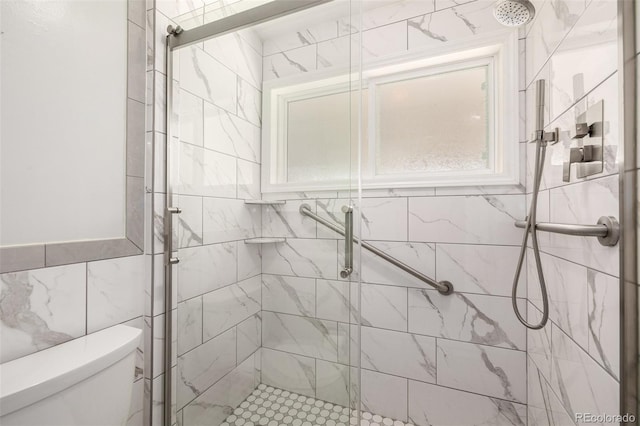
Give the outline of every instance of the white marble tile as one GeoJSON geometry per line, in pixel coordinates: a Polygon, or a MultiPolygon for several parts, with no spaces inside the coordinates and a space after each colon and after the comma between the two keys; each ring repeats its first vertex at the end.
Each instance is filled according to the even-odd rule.
{"type": "Polygon", "coordinates": [[[362,56],[364,61],[372,60],[387,56],[404,52],[408,49],[407,32],[407,21],[401,21],[395,23],[364,31],[362,37],[362,56]]]}
{"type": "Polygon", "coordinates": [[[260,219],[261,215],[260,206],[250,205],[245,204],[243,200],[216,198],[207,198],[203,198],[203,240],[204,244],[210,244],[229,241],[242,240],[259,236],[260,232],[260,219]]]}
{"type": "Polygon", "coordinates": [[[437,383],[452,388],[469,391],[521,403],[526,403],[526,353],[520,351],[441,339],[439,338],[437,350],[437,383]]]}
{"type": "Polygon", "coordinates": [[[328,40],[317,44],[317,65],[318,69],[335,67],[346,66],[358,59],[355,53],[359,51],[359,45],[356,39],[348,35],[328,40]]]}
{"type": "Polygon", "coordinates": [[[237,329],[237,359],[239,363],[246,359],[257,351],[261,345],[261,316],[259,312],[238,324],[237,329]]]}
{"type": "Polygon", "coordinates": [[[557,327],[552,324],[552,346],[553,362],[551,384],[553,390],[560,398],[563,404],[574,418],[576,413],[618,413],[619,407],[619,383],[610,375],[582,349],[557,327]]]}
{"type": "Polygon", "coordinates": [[[466,4],[438,11],[438,12],[417,17],[408,20],[408,36],[409,50],[425,46],[438,46],[445,42],[462,40],[493,31],[504,29],[492,15],[493,3],[481,1],[466,4]]]}
{"type": "Polygon", "coordinates": [[[221,288],[215,291],[208,293],[203,296],[203,338],[205,341],[214,337],[234,326],[249,317],[256,314],[260,311],[260,300],[261,290],[260,275],[247,280],[221,288]]]}
{"type": "Polygon", "coordinates": [[[263,77],[264,81],[270,80],[312,71],[316,69],[316,55],[317,49],[315,44],[307,46],[263,57],[263,77]]]}
{"type": "Polygon", "coordinates": [[[359,336],[356,332],[358,331],[354,326],[344,323],[338,323],[338,362],[342,364],[350,365],[351,363],[350,359],[351,347],[352,343],[356,343],[360,341],[359,336]]]}
{"type": "MultiPolygon", "coordinates": [[[[587,269],[583,266],[541,253],[541,261],[549,298],[549,317],[583,347],[588,348],[588,307],[587,296],[588,292],[587,277],[587,269]]],[[[528,292],[529,300],[541,311],[542,303],[537,271],[531,250],[529,250],[527,265],[528,269],[528,292]]]]}
{"type": "Polygon", "coordinates": [[[1,344],[0,361],[3,363],[86,334],[86,265],[81,263],[71,265],[0,274],[2,309],[0,328],[0,340],[1,344]]]}
{"type": "Polygon", "coordinates": [[[145,359],[145,344],[146,346],[145,337],[150,333],[150,329],[145,321],[143,316],[131,320],[122,324],[124,325],[142,330],[143,334],[136,349],[135,363],[134,376],[133,380],[138,381],[144,377],[145,359]]]}
{"type": "Polygon", "coordinates": [[[134,256],[87,263],[87,332],[93,332],[142,315],[143,311],[143,302],[145,271],[144,256],[134,256]]]}
{"type": "Polygon", "coordinates": [[[176,218],[178,223],[178,248],[202,245],[203,241],[203,222],[202,197],[177,195],[177,204],[182,211],[176,218]]]}
{"type": "Polygon", "coordinates": [[[202,393],[236,367],[236,332],[234,328],[207,342],[178,358],[177,391],[177,406],[179,410],[202,393]]]}
{"type": "Polygon", "coordinates": [[[179,119],[178,135],[181,142],[199,146],[203,146],[203,102],[202,98],[196,96],[184,90],[180,90],[179,95],[177,111],[179,119]]]}
{"type": "Polygon", "coordinates": [[[546,1],[541,7],[536,10],[537,18],[532,24],[529,32],[527,36],[527,81],[530,82],[550,56],[560,44],[567,34],[576,23],[586,7],[585,2],[572,0],[558,0],[556,1],[546,1]]]}
{"type": "Polygon", "coordinates": [[[610,0],[596,0],[591,3],[564,40],[554,52],[550,60],[550,106],[552,119],[570,107],[576,101],[584,96],[603,81],[617,69],[617,3],[610,0]],[[598,57],[599,61],[590,61],[591,57],[598,57]]]}
{"type": "Polygon", "coordinates": [[[249,42],[247,42],[238,31],[214,38],[204,42],[204,50],[212,56],[254,87],[259,88],[262,83],[262,55],[254,49],[249,42]]]}
{"type": "Polygon", "coordinates": [[[316,360],[316,398],[325,401],[344,406],[349,406],[350,375],[349,367],[341,364],[320,360],[316,360]]]}
{"type": "Polygon", "coordinates": [[[281,52],[285,52],[297,48],[312,45],[327,40],[338,37],[338,26],[337,21],[326,21],[314,25],[306,29],[288,32],[284,34],[265,39],[263,46],[263,52],[264,56],[275,54],[281,52]]]}
{"type": "MultiPolygon", "coordinates": [[[[382,26],[395,22],[406,20],[407,19],[435,11],[435,0],[403,0],[405,1],[387,2],[377,2],[381,5],[377,7],[367,7],[362,15],[362,26],[365,30],[382,26]]],[[[357,16],[355,16],[353,21],[357,21],[357,16]]]]}
{"type": "Polygon", "coordinates": [[[237,92],[238,99],[237,112],[238,116],[257,126],[261,126],[262,118],[262,95],[261,91],[252,86],[243,79],[238,79],[237,84],[238,85],[237,92]]]}
{"type": "Polygon", "coordinates": [[[406,241],[408,236],[407,231],[407,210],[408,202],[406,198],[367,198],[362,200],[361,204],[362,224],[361,235],[364,240],[381,240],[406,241]]]}
{"type": "MultiPolygon", "coordinates": [[[[551,347],[551,324],[549,324],[540,330],[527,329],[527,353],[528,357],[547,379],[551,377],[551,364],[552,360],[551,347]]],[[[542,318],[542,312],[538,309],[529,301],[527,304],[527,321],[534,324],[539,323],[542,318]]]]}
{"type": "Polygon", "coordinates": [[[382,416],[388,417],[402,421],[406,421],[407,415],[407,403],[408,399],[407,390],[407,379],[380,373],[368,370],[362,370],[362,409],[372,413],[376,413],[382,416]]]}
{"type": "Polygon", "coordinates": [[[527,424],[527,418],[526,405],[516,403],[430,384],[409,380],[409,409],[409,422],[418,425],[472,425],[495,426],[511,425],[523,426],[527,424]]]}
{"type": "Polygon", "coordinates": [[[144,424],[143,418],[144,402],[144,380],[139,380],[133,383],[133,387],[131,400],[128,418],[127,416],[126,426],[143,426],[144,424]]]}
{"type": "Polygon", "coordinates": [[[270,244],[262,248],[263,258],[263,273],[281,275],[291,275],[315,278],[337,279],[337,242],[333,240],[289,239],[284,243],[270,244]]]}
{"type": "Polygon", "coordinates": [[[237,242],[238,266],[238,280],[240,281],[252,277],[261,273],[262,267],[260,245],[245,244],[244,242],[237,242]]]}
{"type": "Polygon", "coordinates": [[[262,274],[262,310],[298,315],[315,317],[316,287],[315,279],[276,275],[262,274]]]}
{"type": "Polygon", "coordinates": [[[337,358],[337,323],[329,321],[263,311],[262,333],[263,347],[336,362],[337,358]]]}
{"type": "MultiPolygon", "coordinates": [[[[503,347],[513,349],[526,350],[526,329],[515,319],[511,302],[511,298],[458,293],[447,296],[443,296],[434,290],[414,289],[409,289],[409,332],[493,346],[503,347]]],[[[522,312],[526,307],[523,298],[519,303],[522,312]]]]}
{"type": "MultiPolygon", "coordinates": [[[[345,213],[342,212],[342,208],[349,206],[350,201],[346,199],[338,199],[334,196],[330,199],[316,199],[315,204],[309,200],[307,202],[312,208],[313,211],[319,216],[332,222],[339,224],[344,228],[345,220],[345,213]]],[[[341,235],[321,225],[317,225],[317,238],[323,238],[344,239],[341,235]]],[[[354,234],[356,235],[360,234],[359,229],[356,230],[360,222],[357,218],[356,208],[354,211],[354,234]]]]}
{"type": "MultiPolygon", "coordinates": [[[[362,341],[362,368],[388,374],[432,383],[436,382],[436,338],[407,333],[380,329],[369,327],[362,327],[361,335],[362,341]]],[[[357,353],[352,353],[352,364],[357,365],[357,353]]]]}
{"type": "Polygon", "coordinates": [[[253,162],[260,162],[260,144],[261,136],[259,127],[233,114],[205,101],[204,106],[204,146],[209,149],[253,162]]]}
{"type": "Polygon", "coordinates": [[[315,396],[316,373],[315,359],[306,357],[268,349],[263,347],[260,352],[262,356],[262,383],[293,392],[309,396],[315,396]]]}
{"type": "Polygon", "coordinates": [[[619,280],[620,279],[591,270],[587,270],[589,318],[589,344],[588,348],[589,354],[601,364],[614,377],[619,378],[619,341],[620,317],[619,280]]]}
{"type": "MultiPolygon", "coordinates": [[[[165,314],[160,314],[151,319],[153,327],[152,349],[154,355],[151,363],[152,365],[152,370],[149,375],[151,377],[156,378],[163,375],[165,371],[164,347],[165,343],[165,314]]],[[[177,348],[178,336],[175,332],[172,337],[171,348],[171,365],[175,367],[178,362],[177,348]]],[[[173,330],[178,330],[178,318],[177,309],[172,310],[172,326],[173,330]]]]}
{"type": "MultiPolygon", "coordinates": [[[[552,189],[550,195],[551,214],[550,218],[552,222],[584,224],[596,224],[600,216],[612,216],[617,217],[619,213],[619,180],[617,175],[610,176],[552,189]]],[[[547,252],[581,264],[588,265],[594,269],[616,276],[619,274],[619,247],[607,247],[600,244],[596,238],[578,237],[556,234],[549,234],[549,247],[541,247],[547,252]]]]}
{"type": "MultiPolygon", "coordinates": [[[[500,296],[510,296],[515,272],[515,267],[519,254],[519,247],[480,245],[443,244],[436,244],[436,273],[434,278],[438,280],[446,280],[452,282],[456,292],[461,292],[485,294],[500,296]]],[[[524,297],[526,293],[526,270],[521,273],[519,291],[518,296],[524,297]]]]}
{"type": "Polygon", "coordinates": [[[529,425],[554,426],[570,426],[575,424],[574,420],[568,414],[560,401],[549,385],[546,378],[529,359],[527,387],[528,386],[528,403],[527,407],[529,425]]]}
{"type": "Polygon", "coordinates": [[[517,195],[505,195],[503,196],[429,197],[413,198],[409,200],[409,233],[413,240],[436,242],[518,245],[521,241],[521,231],[514,227],[514,221],[524,218],[524,197],[517,195]]]}
{"type": "Polygon", "coordinates": [[[180,249],[180,262],[177,268],[178,272],[177,276],[178,296],[179,302],[208,292],[232,283],[236,281],[236,269],[228,266],[237,264],[236,243],[223,243],[212,245],[180,249]]]}
{"type": "Polygon", "coordinates": [[[350,287],[358,284],[343,281],[339,281],[316,279],[316,315],[318,318],[336,321],[349,322],[351,316],[356,314],[355,308],[357,299],[353,298],[355,292],[350,292],[350,287]]]}
{"type": "Polygon", "coordinates": [[[260,178],[261,168],[260,164],[238,159],[237,164],[237,198],[242,199],[261,199],[261,180],[260,178]]]}
{"type": "Polygon", "coordinates": [[[221,424],[233,411],[253,390],[257,384],[254,375],[254,371],[258,355],[253,355],[235,368],[217,383],[205,391],[197,398],[186,406],[183,411],[183,425],[221,424]]]}
{"type": "Polygon", "coordinates": [[[177,347],[178,355],[181,355],[201,344],[202,344],[203,328],[203,320],[202,297],[195,297],[195,298],[187,300],[178,304],[177,309],[177,347]]]}
{"type": "Polygon", "coordinates": [[[201,49],[195,46],[191,46],[180,50],[180,87],[214,104],[231,112],[236,112],[237,103],[236,82],[237,78],[235,74],[201,49]]]}
{"type": "MultiPolygon", "coordinates": [[[[367,284],[363,283],[361,289],[361,297],[362,323],[374,327],[390,329],[402,331],[407,331],[408,314],[407,311],[407,288],[391,286],[367,284]]],[[[352,294],[351,298],[356,304],[357,300],[357,294],[352,294]]]]}
{"type": "Polygon", "coordinates": [[[293,200],[281,205],[267,205],[262,208],[262,237],[286,237],[309,238],[315,238],[316,234],[316,222],[312,219],[300,213],[299,209],[302,204],[306,204],[310,206],[313,212],[315,212],[315,202],[306,200],[298,201],[293,200]]]}
{"type": "Polygon", "coordinates": [[[205,149],[180,143],[179,174],[178,181],[176,185],[176,193],[181,194],[232,198],[236,198],[236,159],[232,157],[205,149]]]}

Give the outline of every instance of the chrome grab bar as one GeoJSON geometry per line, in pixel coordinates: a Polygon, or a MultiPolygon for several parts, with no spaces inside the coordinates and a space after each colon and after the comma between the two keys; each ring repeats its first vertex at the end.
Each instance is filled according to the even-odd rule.
{"type": "Polygon", "coordinates": [[[354,240],[353,229],[353,206],[343,206],[342,211],[345,215],[345,267],[340,273],[341,278],[346,278],[352,274],[353,270],[353,244],[354,240]]]}
{"type": "MultiPolygon", "coordinates": [[[[360,243],[362,247],[382,258],[438,290],[441,294],[446,295],[452,294],[454,290],[452,282],[446,281],[436,281],[428,277],[406,264],[366,242],[360,240],[356,237],[352,235],[353,242],[360,243]]],[[[301,205],[299,209],[300,213],[311,218],[342,236],[346,236],[347,231],[338,224],[334,223],[319,216],[312,212],[311,207],[306,203],[301,205]]],[[[346,278],[342,272],[341,277],[346,278]]],[[[351,251],[351,256],[354,254],[351,251]]],[[[353,228],[350,229],[352,233],[353,228]]]]}
{"type": "MultiPolygon", "coordinates": [[[[620,227],[616,218],[608,216],[601,216],[596,225],[565,224],[559,223],[539,223],[535,224],[536,229],[540,231],[556,233],[568,235],[588,237],[590,236],[597,237],[600,243],[605,246],[614,246],[618,243],[620,235],[620,227]]],[[[519,228],[525,228],[527,221],[516,221],[515,226],[519,228]]]]}

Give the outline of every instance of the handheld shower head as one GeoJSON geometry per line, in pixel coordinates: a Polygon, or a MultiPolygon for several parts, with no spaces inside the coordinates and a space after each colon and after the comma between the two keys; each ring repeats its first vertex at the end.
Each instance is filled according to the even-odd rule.
{"type": "Polygon", "coordinates": [[[529,0],[499,0],[494,7],[493,14],[497,21],[505,26],[516,27],[526,24],[532,20],[535,14],[535,8],[529,0]]]}

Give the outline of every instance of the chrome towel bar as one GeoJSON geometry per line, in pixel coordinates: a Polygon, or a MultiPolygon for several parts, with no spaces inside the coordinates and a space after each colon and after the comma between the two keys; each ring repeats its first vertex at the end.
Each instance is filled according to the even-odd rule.
{"type": "MultiPolygon", "coordinates": [[[[382,258],[408,273],[438,290],[442,295],[448,295],[454,293],[453,284],[448,281],[437,281],[428,277],[397,259],[387,254],[381,250],[364,241],[360,241],[357,237],[353,236],[353,242],[360,242],[362,247],[382,258]]],[[[311,218],[330,229],[339,234],[345,237],[345,229],[340,225],[323,218],[312,212],[309,204],[302,204],[299,209],[300,213],[311,218]]]]}
{"type": "MultiPolygon", "coordinates": [[[[600,243],[605,246],[614,246],[618,243],[620,235],[620,228],[619,223],[616,218],[609,216],[601,216],[596,225],[565,224],[559,223],[538,223],[534,225],[538,231],[557,233],[568,235],[588,237],[597,237],[600,243]]],[[[525,228],[526,224],[526,220],[515,222],[515,226],[519,228],[525,228]]]]}

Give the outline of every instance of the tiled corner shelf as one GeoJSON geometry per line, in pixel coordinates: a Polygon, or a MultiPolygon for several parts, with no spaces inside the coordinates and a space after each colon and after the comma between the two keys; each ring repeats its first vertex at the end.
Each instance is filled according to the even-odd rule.
{"type": "Polygon", "coordinates": [[[262,244],[277,243],[281,243],[286,242],[286,238],[272,238],[266,237],[264,238],[256,238],[246,239],[244,240],[245,244],[262,244]]]}
{"type": "Polygon", "coordinates": [[[286,200],[259,200],[255,199],[257,200],[245,200],[245,204],[256,205],[281,205],[286,204],[286,200]]]}

